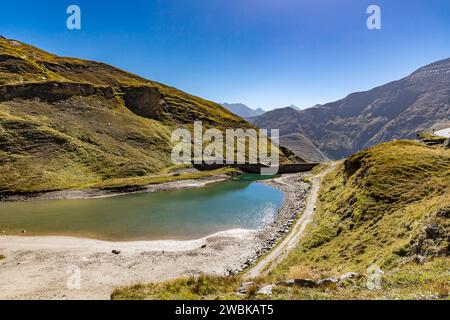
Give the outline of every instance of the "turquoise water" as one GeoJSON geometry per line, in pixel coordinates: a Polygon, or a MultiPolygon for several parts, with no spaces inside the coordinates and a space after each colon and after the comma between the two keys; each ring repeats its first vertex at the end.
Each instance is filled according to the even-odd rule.
{"type": "Polygon", "coordinates": [[[284,194],[280,191],[258,182],[244,179],[240,181],[228,181],[213,184],[203,188],[136,194],[99,199],[77,200],[52,200],[6,203],[0,203],[0,232],[4,230],[8,234],[22,234],[22,230],[26,230],[26,235],[55,235],[76,236],[115,241],[172,239],[177,240],[197,239],[217,232],[236,228],[253,229],[261,228],[272,221],[283,201],[284,194]]]}

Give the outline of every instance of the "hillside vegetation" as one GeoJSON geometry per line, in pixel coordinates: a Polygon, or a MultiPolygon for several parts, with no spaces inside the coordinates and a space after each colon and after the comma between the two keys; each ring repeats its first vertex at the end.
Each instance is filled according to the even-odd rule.
{"type": "MultiPolygon", "coordinates": [[[[381,144],[353,155],[323,179],[316,215],[306,234],[295,249],[268,275],[255,281],[259,283],[273,283],[290,279],[322,279],[326,277],[338,277],[348,272],[357,272],[364,277],[333,285],[317,288],[288,287],[279,285],[274,288],[272,298],[277,299],[361,299],[386,298],[425,299],[448,297],[450,286],[450,261],[449,257],[450,239],[450,150],[439,147],[429,147],[417,142],[404,140],[381,144]],[[384,272],[381,290],[370,291],[366,285],[368,268],[375,265],[384,272]]],[[[214,284],[220,281],[213,277],[200,280],[205,288],[217,298],[268,298],[256,294],[256,289],[246,296],[238,296],[234,294],[242,281],[232,279],[227,290],[217,289],[214,284]]],[[[114,293],[113,298],[161,298],[158,292],[165,284],[120,289],[114,293]]],[[[186,280],[177,280],[166,288],[173,296],[177,291],[186,294],[186,280]]],[[[195,287],[192,278],[189,283],[191,288],[195,287]]],[[[201,294],[195,293],[196,298],[202,298],[201,294]]]]}
{"type": "Polygon", "coordinates": [[[379,145],[357,153],[340,165],[338,169],[324,179],[319,197],[318,212],[315,221],[315,225],[294,254],[284,262],[288,264],[299,263],[311,267],[319,267],[336,272],[353,271],[364,272],[372,263],[384,268],[394,268],[411,261],[420,261],[449,255],[450,224],[448,219],[450,215],[450,150],[441,148],[431,148],[414,141],[397,141],[379,145]]]}
{"type": "MultiPolygon", "coordinates": [[[[118,183],[122,186],[128,182],[132,185],[160,175],[173,165],[170,156],[172,149],[171,134],[174,129],[182,127],[192,129],[193,121],[202,121],[205,128],[212,127],[222,130],[229,128],[255,128],[250,124],[217,104],[191,95],[171,87],[148,80],[102,63],[71,58],[59,57],[24,43],[0,37],[0,194],[32,192],[77,188],[89,188],[97,185],[114,187],[118,183]]],[[[282,153],[281,161],[288,161],[282,153]]]]}

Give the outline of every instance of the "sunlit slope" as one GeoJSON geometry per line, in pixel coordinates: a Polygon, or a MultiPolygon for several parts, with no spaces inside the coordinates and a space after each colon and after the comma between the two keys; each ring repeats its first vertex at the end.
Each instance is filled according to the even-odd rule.
{"type": "MultiPolygon", "coordinates": [[[[171,135],[173,130],[180,127],[191,129],[194,121],[202,121],[205,128],[212,127],[223,130],[227,128],[254,128],[251,124],[231,113],[218,104],[188,94],[174,88],[150,81],[102,63],[77,59],[59,57],[29,45],[0,37],[0,193],[30,192],[88,187],[124,179],[155,176],[173,165],[170,156],[172,149],[171,135]]],[[[287,160],[281,155],[282,161],[287,160]]]]}
{"type": "Polygon", "coordinates": [[[448,299],[450,287],[449,279],[450,261],[449,257],[450,217],[450,150],[440,147],[429,147],[417,142],[404,140],[381,144],[353,155],[323,180],[315,217],[296,247],[268,274],[253,280],[253,287],[245,294],[236,293],[243,283],[249,280],[236,277],[220,277],[206,276],[198,278],[193,277],[150,284],[118,288],[111,296],[115,299],[306,299],[448,299]],[[381,268],[382,272],[378,290],[368,289],[368,268],[381,268]],[[273,283],[271,296],[258,293],[258,289],[273,283]],[[348,272],[353,272],[355,277],[337,280],[348,272]]]}
{"type": "Polygon", "coordinates": [[[350,270],[364,272],[369,265],[375,264],[388,269],[416,260],[429,260],[439,256],[448,257],[449,251],[450,221],[450,150],[439,147],[429,147],[417,142],[404,140],[381,144],[353,155],[341,165],[336,171],[325,178],[319,198],[318,211],[315,221],[315,226],[297,249],[285,263],[286,269],[298,264],[323,268],[329,270],[350,270]]]}

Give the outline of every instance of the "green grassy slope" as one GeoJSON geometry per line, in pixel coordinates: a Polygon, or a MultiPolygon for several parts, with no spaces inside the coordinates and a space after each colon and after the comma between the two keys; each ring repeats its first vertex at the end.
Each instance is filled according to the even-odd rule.
{"type": "MultiPolygon", "coordinates": [[[[246,121],[236,116],[218,104],[193,96],[174,88],[152,81],[148,80],[103,63],[72,58],[59,57],[27,44],[12,40],[0,38],[0,60],[2,64],[0,71],[0,85],[45,82],[49,81],[64,82],[88,83],[98,86],[106,86],[117,88],[125,86],[136,87],[145,86],[157,89],[169,105],[171,113],[181,108],[188,109],[183,110],[179,120],[183,122],[192,120],[186,114],[197,115],[198,120],[209,120],[216,125],[227,121],[231,125],[250,126],[246,121]]],[[[174,115],[166,115],[170,118],[174,115]]]]}
{"type": "Polygon", "coordinates": [[[218,104],[188,94],[174,88],[150,81],[102,63],[59,57],[29,45],[0,37],[0,193],[33,192],[74,188],[87,188],[100,185],[104,187],[120,185],[142,183],[159,175],[173,165],[170,158],[172,147],[171,134],[174,129],[181,127],[191,129],[194,121],[201,120],[205,128],[212,127],[222,130],[229,128],[254,128],[251,124],[231,113],[218,104]]]}
{"type": "Polygon", "coordinates": [[[448,220],[450,207],[450,150],[441,148],[431,148],[412,141],[397,141],[379,145],[373,148],[359,152],[348,159],[335,171],[325,178],[319,197],[318,210],[315,226],[294,254],[285,261],[286,268],[294,263],[323,268],[333,272],[355,271],[362,272],[373,263],[385,268],[393,268],[418,256],[430,259],[436,256],[449,256],[449,245],[450,225],[448,220]]]}
{"type": "MultiPolygon", "coordinates": [[[[450,239],[450,150],[439,147],[428,147],[415,141],[396,141],[379,145],[353,155],[323,180],[315,219],[298,245],[268,276],[256,280],[260,283],[271,283],[283,280],[299,278],[321,279],[327,277],[338,277],[347,272],[357,272],[366,276],[368,267],[375,264],[383,270],[382,290],[372,291],[367,289],[366,278],[323,288],[275,287],[272,299],[366,299],[389,298],[422,299],[448,297],[450,286],[450,261],[449,257],[450,239]]],[[[161,298],[160,291],[163,287],[169,291],[168,295],[176,296],[178,292],[185,296],[189,294],[197,298],[204,297],[193,290],[197,287],[191,280],[173,280],[169,287],[165,284],[118,289],[112,298],[161,298]]],[[[205,278],[200,285],[209,289],[209,298],[238,298],[234,293],[241,283],[233,278],[225,291],[223,284],[215,278],[205,278]]],[[[266,298],[253,293],[249,296],[240,298],[266,298]]]]}

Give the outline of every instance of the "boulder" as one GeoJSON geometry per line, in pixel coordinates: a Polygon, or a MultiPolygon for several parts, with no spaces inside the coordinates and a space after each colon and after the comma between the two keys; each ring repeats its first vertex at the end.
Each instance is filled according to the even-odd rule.
{"type": "Polygon", "coordinates": [[[295,284],[295,280],[291,279],[293,280],[288,280],[276,283],[279,285],[285,286],[288,287],[293,287],[295,284]]]}
{"type": "Polygon", "coordinates": [[[436,239],[439,235],[439,226],[435,224],[430,224],[425,228],[427,239],[436,239]]]}
{"type": "Polygon", "coordinates": [[[350,279],[354,279],[362,277],[361,276],[360,274],[353,272],[349,272],[345,274],[344,274],[339,277],[339,281],[342,282],[346,281],[350,279]]]}
{"type": "Polygon", "coordinates": [[[318,286],[318,284],[316,281],[309,279],[294,279],[294,282],[296,286],[307,288],[314,288],[318,286]]]}
{"type": "Polygon", "coordinates": [[[414,256],[414,261],[419,264],[421,264],[425,263],[426,259],[425,257],[419,254],[415,255],[414,256]]]}
{"type": "Polygon", "coordinates": [[[260,295],[264,295],[271,296],[272,295],[272,291],[276,284],[269,284],[264,286],[256,292],[260,295]]]}
{"type": "Polygon", "coordinates": [[[161,106],[161,97],[160,93],[158,89],[146,86],[142,86],[138,87],[129,86],[120,88],[123,95],[124,102],[126,107],[134,113],[140,116],[151,119],[159,119],[161,115],[162,111],[161,106]]]}
{"type": "Polygon", "coordinates": [[[337,284],[338,283],[338,279],[334,278],[325,278],[320,280],[316,283],[320,286],[326,287],[331,286],[333,286],[337,284]]]}
{"type": "Polygon", "coordinates": [[[249,292],[250,288],[257,286],[255,282],[243,282],[237,292],[241,294],[244,294],[249,292]]]}
{"type": "Polygon", "coordinates": [[[289,287],[297,286],[305,288],[314,288],[318,286],[318,284],[316,281],[309,279],[290,279],[292,280],[281,281],[283,282],[279,282],[276,284],[284,286],[289,287]]]}

